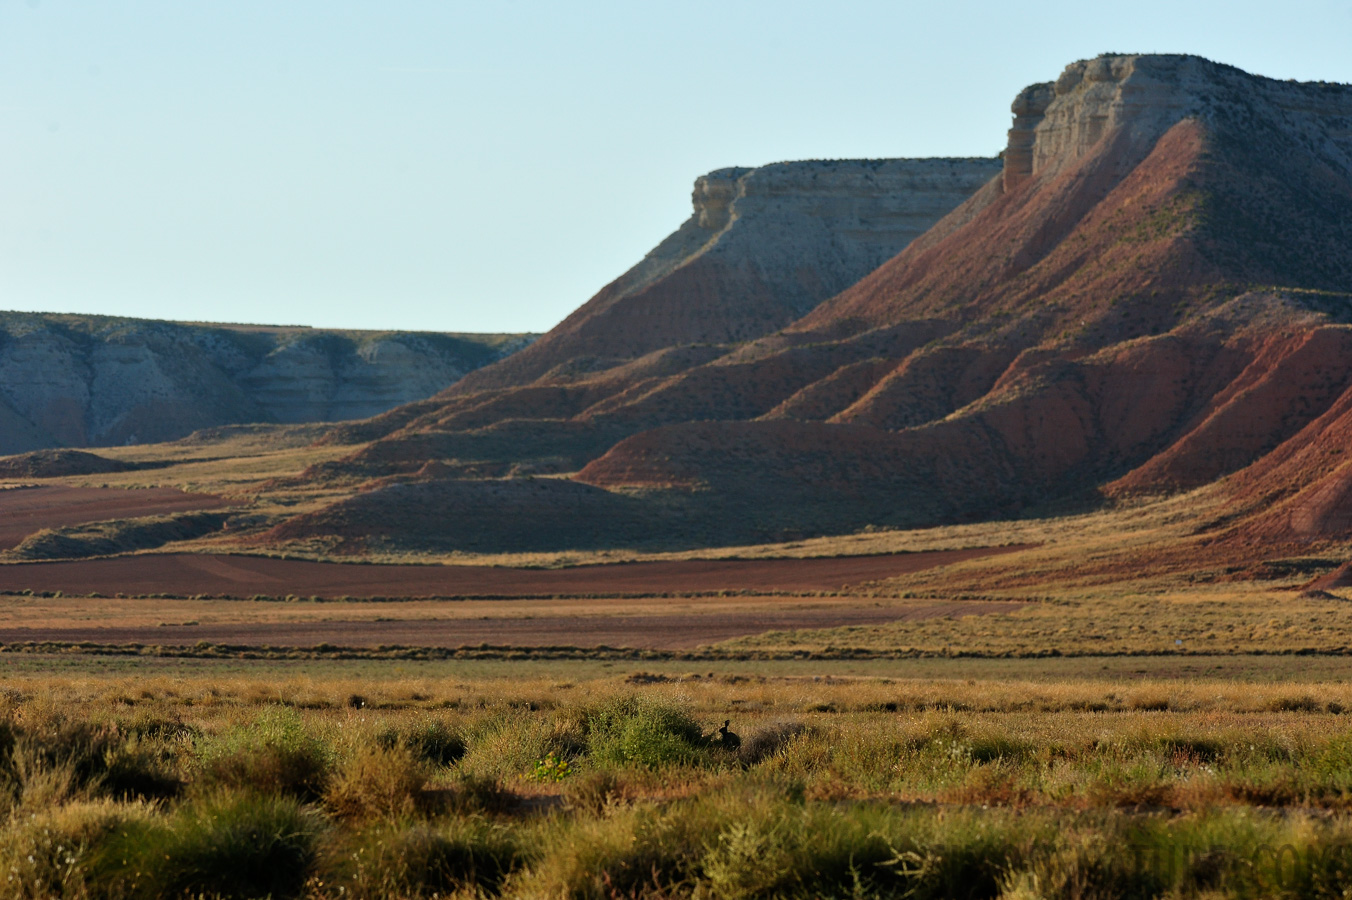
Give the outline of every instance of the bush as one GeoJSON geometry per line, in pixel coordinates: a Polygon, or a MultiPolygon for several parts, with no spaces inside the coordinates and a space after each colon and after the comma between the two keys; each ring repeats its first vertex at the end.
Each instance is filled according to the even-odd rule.
{"type": "Polygon", "coordinates": [[[332,765],[331,752],[324,743],[306,732],[297,714],[291,710],[279,707],[266,711],[251,727],[238,729],[204,742],[198,753],[199,774],[204,784],[292,796],[307,801],[319,800],[325,792],[332,765]]]}
{"type": "Polygon", "coordinates": [[[455,891],[498,892],[505,878],[525,862],[525,853],[510,830],[475,819],[463,819],[437,826],[425,824],[399,828],[384,826],[354,835],[335,845],[332,853],[321,863],[322,881],[346,898],[381,900],[390,897],[419,897],[442,896],[455,891]]]}
{"type": "Polygon", "coordinates": [[[424,803],[422,792],[428,778],[422,764],[407,748],[386,749],[379,746],[362,746],[344,763],[330,781],[324,800],[325,806],[339,818],[396,820],[414,815],[424,803]]]}
{"type": "Polygon", "coordinates": [[[105,856],[121,868],[122,882],[136,895],[151,897],[207,896],[225,898],[293,897],[299,895],[311,873],[321,822],[292,798],[251,794],[220,794],[183,806],[158,824],[119,831],[105,849],[105,856]]]}
{"type": "Polygon", "coordinates": [[[738,750],[738,759],[744,765],[754,765],[778,753],[794,739],[807,732],[807,727],[800,723],[781,723],[760,728],[747,737],[738,750]]]}
{"type": "Polygon", "coordinates": [[[516,714],[495,714],[480,723],[470,731],[467,751],[458,768],[488,778],[513,778],[533,772],[536,762],[552,753],[558,758],[567,758],[576,755],[582,746],[580,738],[568,723],[552,722],[541,717],[516,714]]]}
{"type": "Polygon", "coordinates": [[[19,790],[18,774],[15,770],[13,751],[17,741],[17,732],[12,722],[0,718],[0,812],[17,797],[19,790]]]}
{"type": "Polygon", "coordinates": [[[544,835],[542,857],[528,870],[520,894],[586,900],[605,898],[671,897],[688,895],[697,873],[696,867],[706,839],[717,832],[717,823],[702,816],[693,804],[687,803],[674,810],[659,810],[648,807],[626,807],[607,817],[564,820],[544,835]]]}
{"type": "Polygon", "coordinates": [[[58,716],[35,723],[10,735],[9,767],[0,776],[11,783],[22,802],[30,806],[43,806],[80,796],[90,797],[104,795],[119,799],[159,799],[175,795],[181,787],[181,781],[171,769],[165,753],[156,749],[154,742],[124,735],[114,727],[70,722],[58,716]]]}
{"type": "Polygon", "coordinates": [[[568,806],[595,815],[601,814],[607,807],[621,798],[623,794],[623,785],[613,771],[605,770],[591,770],[570,781],[565,795],[568,806]]]}
{"type": "Polygon", "coordinates": [[[628,697],[612,701],[596,709],[586,720],[587,745],[590,756],[596,763],[631,764],[657,769],[673,765],[690,765],[700,760],[705,740],[699,724],[680,708],[640,697],[628,697]]]}
{"type": "Polygon", "coordinates": [[[803,898],[861,896],[939,898],[996,897],[1002,877],[1025,858],[1029,844],[1050,834],[1040,821],[1026,822],[1018,816],[946,814],[867,804],[850,805],[804,804],[777,793],[728,790],[659,807],[624,807],[601,819],[581,818],[547,835],[545,853],[525,877],[522,894],[571,898],[698,896],[712,898],[803,898]]]}
{"type": "Polygon", "coordinates": [[[406,745],[420,759],[437,766],[450,766],[460,761],[467,751],[467,745],[463,735],[443,721],[432,719],[417,722],[409,731],[405,739],[406,745]]]}
{"type": "Polygon", "coordinates": [[[78,898],[116,894],[121,880],[108,870],[109,857],[104,848],[105,841],[119,830],[145,826],[150,820],[151,810],[142,804],[119,804],[104,799],[92,802],[78,802],[14,818],[0,835],[0,897],[29,900],[63,897],[78,898]]]}
{"type": "Polygon", "coordinates": [[[507,790],[497,778],[479,776],[469,773],[463,773],[452,792],[450,804],[453,809],[462,813],[498,813],[506,811],[516,805],[518,796],[507,790]]]}
{"type": "Polygon", "coordinates": [[[379,744],[386,749],[405,747],[419,759],[429,764],[443,767],[453,765],[461,760],[467,752],[467,744],[462,733],[441,720],[428,718],[416,722],[406,729],[390,728],[383,731],[377,737],[379,744]]]}

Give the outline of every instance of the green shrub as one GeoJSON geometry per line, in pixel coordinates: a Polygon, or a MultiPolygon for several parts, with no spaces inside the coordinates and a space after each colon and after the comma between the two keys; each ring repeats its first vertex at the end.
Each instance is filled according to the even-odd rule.
{"type": "Polygon", "coordinates": [[[262,714],[252,726],[233,730],[205,741],[198,747],[198,774],[203,784],[293,796],[308,801],[319,800],[324,794],[332,768],[332,753],[325,743],[306,732],[298,715],[292,710],[275,706],[262,714]]]}
{"type": "Polygon", "coordinates": [[[700,725],[681,708],[640,697],[627,697],[611,701],[596,709],[586,720],[587,746],[592,760],[600,764],[636,765],[657,769],[673,765],[691,765],[701,758],[705,741],[700,725]]]}
{"type": "Polygon", "coordinates": [[[558,757],[551,753],[536,762],[534,769],[530,776],[533,781],[544,783],[556,783],[564,781],[572,775],[574,771],[572,766],[568,761],[558,757]]]}
{"type": "Polygon", "coordinates": [[[214,795],[183,806],[156,824],[118,831],[104,850],[107,868],[119,871],[121,883],[134,895],[148,898],[194,896],[227,898],[298,897],[312,871],[321,822],[292,798],[245,793],[214,795]]]}
{"type": "Polygon", "coordinates": [[[422,792],[427,780],[423,764],[405,747],[386,749],[378,745],[367,745],[358,748],[354,754],[344,761],[330,780],[324,799],[324,805],[338,818],[395,820],[411,816],[425,805],[422,792]]]}
{"type": "Polygon", "coordinates": [[[526,855],[513,831],[471,817],[437,825],[423,824],[402,827],[384,826],[351,835],[336,844],[320,865],[321,879],[330,891],[349,898],[379,900],[390,897],[421,897],[442,896],[455,891],[497,892],[506,877],[526,862],[526,855]]]}
{"type": "Polygon", "coordinates": [[[418,721],[405,728],[386,728],[376,737],[382,747],[389,749],[399,746],[406,747],[418,758],[432,765],[443,767],[453,765],[464,757],[468,749],[464,735],[458,730],[441,720],[429,717],[418,721]]]}

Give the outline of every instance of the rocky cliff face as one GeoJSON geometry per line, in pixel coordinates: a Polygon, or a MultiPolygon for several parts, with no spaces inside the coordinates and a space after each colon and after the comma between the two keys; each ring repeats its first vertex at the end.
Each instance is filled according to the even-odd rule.
{"type": "Polygon", "coordinates": [[[555,381],[584,376],[670,346],[750,340],[781,328],[885,262],[1000,172],[998,160],[976,159],[807,161],[717,170],[696,180],[691,218],[639,262],[528,349],[457,384],[453,394],[526,384],[541,379],[555,381]]]}
{"type": "Polygon", "coordinates": [[[1274,81],[1192,56],[1109,56],[1070,64],[1056,81],[1030,86],[1016,96],[1000,192],[984,191],[952,214],[962,228],[918,241],[903,254],[792,326],[793,331],[837,333],[845,322],[866,329],[934,315],[983,334],[998,326],[1007,334],[1021,328],[1033,343],[1049,332],[1082,332],[1092,343],[1149,333],[1178,323],[1173,310],[1195,309],[1222,284],[1228,300],[1250,285],[1278,285],[1344,290],[1352,283],[1352,223],[1346,215],[1348,173],[1352,171],[1352,86],[1274,81]]]}
{"type": "Polygon", "coordinates": [[[529,342],[529,336],[341,332],[305,329],[216,326],[98,317],[0,313],[0,455],[43,448],[109,445],[176,439],[200,428],[237,423],[330,421],[366,417],[435,393],[472,370],[495,360],[529,342]]]}
{"type": "Polygon", "coordinates": [[[1352,161],[1352,88],[1336,84],[1284,82],[1253,76],[1238,69],[1190,56],[1159,55],[1155,56],[1106,56],[1070,64],[1055,82],[1028,89],[1047,99],[1036,124],[1031,173],[1035,176],[1069,166],[1091,151],[1105,134],[1125,129],[1138,139],[1156,140],[1177,122],[1189,118],[1215,124],[1225,119],[1249,132],[1250,139],[1262,139],[1262,126],[1271,122],[1344,171],[1352,161]]]}

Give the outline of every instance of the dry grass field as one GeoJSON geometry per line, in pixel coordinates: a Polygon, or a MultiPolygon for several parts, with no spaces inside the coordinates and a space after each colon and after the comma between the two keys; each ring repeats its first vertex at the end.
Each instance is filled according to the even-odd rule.
{"type": "Polygon", "coordinates": [[[1250,672],[1177,678],[1171,660],[1138,661],[1136,674],[1066,669],[1077,660],[913,660],[889,662],[890,674],[839,674],[852,663],[713,664],[706,672],[540,661],[419,664],[304,662],[289,665],[150,659],[135,667],[79,655],[55,661],[23,656],[6,680],[0,734],[9,751],[2,773],[8,817],[0,829],[1,897],[297,896],[316,897],[827,897],[1338,896],[1352,861],[1349,666],[1328,659],[1301,678],[1292,659],[1273,656],[1250,672]],[[716,729],[727,719],[741,742],[724,742],[716,729]]]}
{"type": "Polygon", "coordinates": [[[1004,898],[1345,896],[1352,879],[1352,593],[1303,589],[1347,558],[1349,547],[1327,544],[1249,560],[1215,553],[1203,526],[1225,514],[1222,491],[1122,502],[1106,510],[905,532],[879,530],[750,547],[515,554],[381,552],[355,561],[316,547],[260,548],[238,538],[328,500],[323,488],[296,490],[288,476],[352,450],[313,444],[307,429],[236,430],[208,439],[105,451],[137,470],[43,481],[136,509],[128,520],[60,523],[39,538],[15,534],[0,577],[0,781],[0,897],[567,897],[571,898],[936,897],[1004,898]],[[538,587],[495,598],[408,588],[395,566],[538,587]],[[179,583],[18,584],[31,573],[139,571],[166,580],[177,565],[204,574],[202,584],[179,583]],[[196,504],[173,491],[219,496],[233,527],[193,536],[182,529],[196,504]],[[354,573],[350,589],[303,590],[286,572],[354,573]],[[33,562],[32,552],[69,546],[112,550],[74,561],[33,562]],[[700,582],[693,573],[760,573],[750,582],[700,582]],[[229,570],[273,581],[227,591],[229,570]],[[158,514],[147,502],[189,504],[158,514]],[[717,736],[725,720],[741,741],[717,736]]]}

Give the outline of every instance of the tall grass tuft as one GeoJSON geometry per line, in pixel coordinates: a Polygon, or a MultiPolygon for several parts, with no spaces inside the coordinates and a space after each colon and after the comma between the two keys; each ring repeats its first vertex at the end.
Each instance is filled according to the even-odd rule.
{"type": "Polygon", "coordinates": [[[493,714],[467,728],[467,751],[459,763],[459,769],[485,778],[500,779],[517,778],[532,771],[536,761],[552,754],[561,759],[574,758],[583,748],[582,737],[575,723],[565,720],[551,720],[545,716],[521,714],[513,711],[493,714]]]}
{"type": "Polygon", "coordinates": [[[250,793],[224,793],[189,802],[155,824],[118,831],[102,850],[112,876],[133,896],[152,897],[284,898],[299,896],[311,874],[323,825],[320,818],[290,797],[250,793]]]}
{"type": "Polygon", "coordinates": [[[163,747],[150,740],[127,735],[112,726],[70,721],[63,716],[52,716],[29,722],[10,733],[7,766],[0,767],[0,781],[8,782],[14,795],[27,807],[40,808],[69,799],[109,796],[118,799],[162,799],[176,795],[182,785],[163,747]]]}
{"type": "Polygon", "coordinates": [[[427,805],[423,790],[427,782],[427,773],[423,763],[405,748],[386,749],[378,745],[361,745],[338,768],[329,782],[324,798],[324,806],[337,817],[347,819],[397,820],[412,817],[427,805]]]}
{"type": "Polygon", "coordinates": [[[344,837],[329,848],[319,864],[319,878],[326,893],[356,900],[381,900],[392,897],[433,897],[463,891],[479,895],[500,891],[505,879],[527,861],[528,855],[515,831],[473,816],[434,824],[382,825],[344,837]]]}
{"type": "Polygon", "coordinates": [[[333,753],[324,742],[307,732],[294,710],[274,706],[261,714],[251,727],[232,730],[223,735],[204,740],[198,749],[198,775],[203,785],[281,794],[309,801],[319,800],[324,794],[331,774],[333,753]]]}
{"type": "Polygon", "coordinates": [[[122,830],[148,828],[153,816],[152,808],[141,803],[124,804],[105,799],[71,803],[13,817],[0,832],[0,898],[7,900],[49,900],[53,898],[84,898],[125,895],[131,884],[117,873],[120,868],[106,849],[109,838],[122,830]]]}
{"type": "Polygon", "coordinates": [[[419,759],[429,764],[442,767],[454,765],[464,757],[468,748],[463,732],[440,719],[429,717],[418,720],[403,728],[389,728],[379,733],[378,740],[382,746],[391,749],[397,746],[404,746],[419,759]]]}
{"type": "Polygon", "coordinates": [[[634,765],[655,769],[673,765],[692,765],[703,757],[704,737],[699,724],[682,708],[639,696],[627,696],[614,699],[600,705],[587,717],[585,725],[588,751],[592,761],[599,764],[634,765]]]}
{"type": "Polygon", "coordinates": [[[806,725],[796,722],[774,724],[760,728],[750,734],[743,742],[737,752],[739,762],[748,766],[755,765],[779,753],[793,741],[808,731],[806,725]]]}

